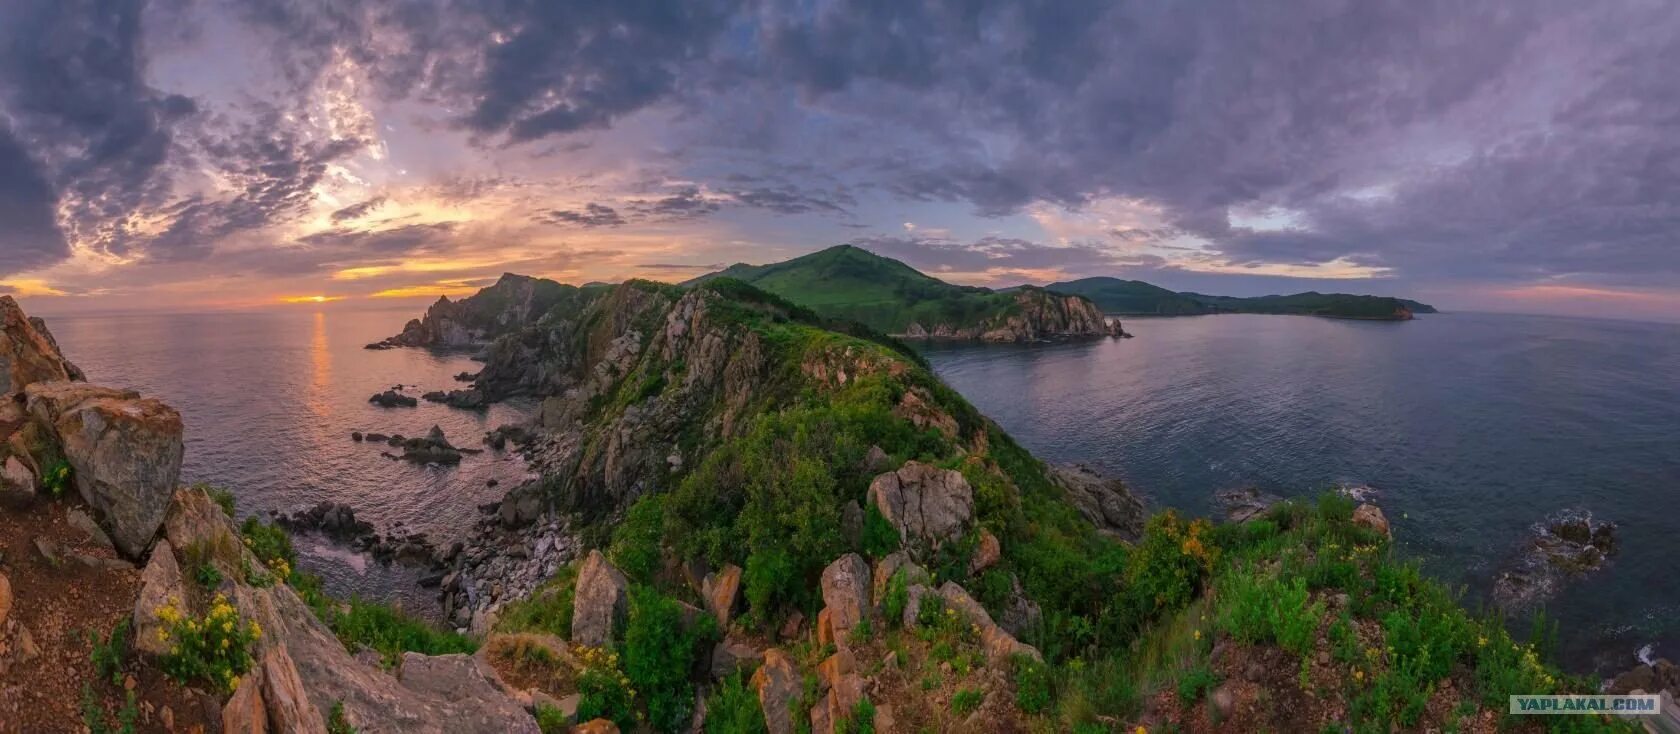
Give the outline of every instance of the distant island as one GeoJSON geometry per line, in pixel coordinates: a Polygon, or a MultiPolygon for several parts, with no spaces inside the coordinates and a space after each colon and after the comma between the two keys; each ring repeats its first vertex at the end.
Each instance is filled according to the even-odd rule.
{"type": "Polygon", "coordinates": [[[685,287],[725,278],[739,280],[832,319],[855,321],[880,332],[907,338],[975,339],[998,342],[1018,342],[1082,336],[1125,336],[1119,323],[1106,318],[1098,304],[1079,294],[1055,292],[1030,286],[1004,291],[950,284],[927,275],[905,264],[850,245],[841,245],[782,262],[763,265],[739,264],[684,282],[685,287]]]}
{"type": "Polygon", "coordinates": [[[1095,302],[1104,313],[1115,315],[1191,315],[1233,313],[1308,315],[1338,318],[1380,320],[1409,320],[1416,314],[1439,313],[1433,306],[1408,299],[1379,296],[1312,292],[1254,297],[1215,296],[1191,292],[1175,292],[1146,282],[1108,277],[1092,277],[1070,281],[1053,283],[1044,287],[1052,291],[1083,296],[1095,302]]]}

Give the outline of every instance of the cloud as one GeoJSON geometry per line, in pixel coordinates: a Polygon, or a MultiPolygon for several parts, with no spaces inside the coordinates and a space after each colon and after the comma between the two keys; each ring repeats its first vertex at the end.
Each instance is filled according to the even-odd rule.
{"type": "Polygon", "coordinates": [[[383,206],[387,201],[387,196],[378,196],[373,198],[344,207],[333,212],[330,216],[332,223],[336,225],[346,221],[358,219],[383,206]]]}
{"type": "Polygon", "coordinates": [[[553,224],[567,224],[585,227],[613,227],[625,225],[626,221],[614,208],[596,203],[589,203],[581,210],[550,210],[537,216],[538,221],[553,224]]]}
{"type": "Polygon", "coordinates": [[[4,126],[0,126],[0,171],[6,172],[0,179],[0,231],[0,275],[24,272],[61,260],[69,255],[69,248],[55,219],[56,194],[27,152],[4,126]]]}

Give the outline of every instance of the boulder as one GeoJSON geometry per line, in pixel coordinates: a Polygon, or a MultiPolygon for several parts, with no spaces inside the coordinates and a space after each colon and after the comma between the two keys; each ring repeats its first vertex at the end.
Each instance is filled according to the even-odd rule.
{"type": "Polygon", "coordinates": [[[116,547],[131,559],[142,556],[164,519],[177,484],[183,453],[183,424],[177,411],[156,400],[133,397],[133,393],[117,394],[80,383],[37,383],[26,388],[29,412],[53,428],[70,467],[79,494],[97,512],[116,547]],[[78,386],[74,390],[61,387],[65,384],[78,386]]]}
{"type": "Polygon", "coordinates": [[[7,456],[0,468],[0,503],[14,508],[27,506],[35,500],[37,493],[37,484],[34,472],[16,456],[7,456]]]}
{"type": "Polygon", "coordinates": [[[721,641],[713,648],[709,672],[714,680],[722,680],[740,670],[751,668],[763,659],[764,652],[755,647],[747,640],[732,634],[721,641]]]}
{"type": "Polygon", "coordinates": [[[66,512],[66,524],[79,531],[91,542],[101,547],[114,549],[114,545],[109,538],[90,515],[80,508],[72,508],[66,512]]]}
{"type": "Polygon", "coordinates": [[[429,656],[413,652],[403,654],[399,679],[408,690],[453,704],[456,713],[452,721],[452,730],[467,732],[499,732],[534,734],[539,732],[535,719],[507,693],[507,687],[490,667],[477,658],[464,654],[429,656]]]}
{"type": "Polygon", "coordinates": [[[222,730],[223,734],[266,734],[268,730],[268,717],[265,704],[260,689],[262,685],[261,670],[246,675],[222,709],[221,714],[222,730]]]}
{"type": "Polygon", "coordinates": [[[764,652],[764,662],[752,676],[751,683],[759,699],[769,734],[790,734],[794,730],[792,704],[802,694],[802,681],[792,660],[786,653],[776,647],[764,652]]]}
{"type": "Polygon", "coordinates": [[[14,601],[14,597],[8,577],[4,574],[0,572],[0,629],[3,629],[9,617],[14,601]]]}
{"type": "Polygon", "coordinates": [[[1352,521],[1354,525],[1368,528],[1380,534],[1386,538],[1392,538],[1389,523],[1379,507],[1366,503],[1358,506],[1353,512],[1352,521]]]}
{"type": "Polygon", "coordinates": [[[592,550],[579,569],[574,596],[574,611],[571,631],[573,643],[597,648],[610,644],[617,629],[622,625],[628,610],[628,582],[625,576],[608,562],[598,550],[592,550]]]}
{"type": "Polygon", "coordinates": [[[997,537],[988,530],[982,529],[978,544],[970,560],[969,570],[971,574],[978,574],[994,566],[1001,558],[1001,544],[997,537]]]}
{"type": "Polygon", "coordinates": [[[871,573],[868,563],[858,554],[848,553],[827,566],[821,574],[821,591],[825,606],[829,613],[829,623],[836,641],[846,640],[851,629],[868,616],[871,608],[871,573]]]}
{"type": "Polygon", "coordinates": [[[883,604],[894,575],[902,571],[907,585],[927,584],[931,581],[928,572],[913,561],[904,552],[896,551],[878,561],[872,575],[872,604],[878,608],[883,604]]]}
{"type": "Polygon", "coordinates": [[[134,646],[140,651],[159,656],[166,654],[170,648],[170,641],[163,636],[169,626],[158,618],[158,611],[166,606],[174,606],[179,610],[186,599],[184,580],[169,540],[159,540],[152,552],[152,556],[141,575],[140,590],[133,613],[134,646]]]}
{"type": "Polygon", "coordinates": [[[740,586],[742,571],[740,567],[730,564],[715,573],[705,575],[701,585],[701,593],[708,609],[717,619],[720,629],[727,629],[730,622],[740,602],[740,586]]]}
{"type": "Polygon", "coordinates": [[[1018,654],[1042,660],[1042,656],[1035,647],[1020,642],[992,620],[989,614],[979,602],[971,597],[963,588],[948,580],[937,592],[947,608],[952,609],[972,624],[979,628],[982,648],[990,665],[997,669],[1008,665],[1011,657],[1018,654]]]}
{"type": "Polygon", "coordinates": [[[276,731],[291,734],[326,734],[325,722],[321,713],[311,702],[292,660],[284,645],[269,645],[263,654],[260,665],[262,684],[262,699],[270,722],[276,731]]]}
{"type": "Polygon", "coordinates": [[[0,296],[0,394],[16,393],[32,383],[72,380],[72,367],[64,360],[50,334],[36,328],[37,323],[44,329],[44,323],[27,317],[12,296],[0,296]]]}
{"type": "Polygon", "coordinates": [[[220,506],[201,487],[186,487],[177,491],[169,507],[164,523],[165,538],[175,548],[185,550],[191,548],[201,558],[210,562],[226,577],[237,577],[243,575],[244,565],[243,560],[244,548],[236,527],[220,506]]]}
{"type": "Polygon", "coordinates": [[[416,398],[402,394],[394,390],[387,390],[381,393],[377,393],[369,398],[369,402],[384,407],[415,407],[419,404],[416,398]]]}
{"type": "Polygon", "coordinates": [[[917,461],[909,461],[896,470],[878,475],[869,486],[869,497],[886,519],[899,531],[901,540],[929,547],[936,547],[959,536],[971,521],[973,513],[973,490],[960,472],[943,469],[917,461]]]}
{"type": "Polygon", "coordinates": [[[1147,516],[1142,501],[1118,480],[1105,478],[1086,465],[1049,466],[1049,477],[1063,489],[1068,499],[1081,514],[1101,531],[1124,540],[1135,541],[1141,536],[1147,516]]]}
{"type": "Polygon", "coordinates": [[[1606,693],[1614,695],[1626,695],[1635,690],[1650,692],[1661,689],[1654,667],[1645,663],[1641,665],[1619,674],[1614,678],[1606,689],[1606,693]]]}

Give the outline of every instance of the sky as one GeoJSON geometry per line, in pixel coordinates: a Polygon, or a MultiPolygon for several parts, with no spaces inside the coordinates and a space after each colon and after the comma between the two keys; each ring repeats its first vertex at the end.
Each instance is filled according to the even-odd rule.
{"type": "Polygon", "coordinates": [[[375,304],[469,294],[507,271],[578,283],[639,277],[678,281],[735,262],[766,263],[849,242],[954,282],[1001,287],[1105,274],[1207,293],[1250,295],[1316,290],[1407,296],[1449,308],[1680,320],[1680,2],[1388,1],[851,0],[735,2],[707,0],[5,0],[0,3],[0,288],[41,312],[375,304]]]}

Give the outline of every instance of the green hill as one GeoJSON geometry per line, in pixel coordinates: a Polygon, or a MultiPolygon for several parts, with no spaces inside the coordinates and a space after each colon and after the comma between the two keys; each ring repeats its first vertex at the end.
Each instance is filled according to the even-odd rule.
{"type": "Polygon", "coordinates": [[[1438,313],[1434,307],[1411,300],[1379,296],[1309,292],[1295,294],[1254,297],[1232,297],[1173,291],[1140,281],[1103,277],[1094,277],[1048,285],[1047,290],[1084,296],[1095,302],[1105,313],[1123,315],[1187,315],[1221,313],[1246,313],[1311,315],[1340,318],[1403,320],[1417,313],[1438,313]]]}
{"type": "Polygon", "coordinates": [[[1085,299],[1060,297],[1032,287],[1006,292],[947,283],[922,273],[901,262],[849,245],[841,245],[767,266],[739,264],[683,283],[690,286],[720,278],[736,279],[810,309],[826,317],[854,321],[888,334],[1027,341],[1048,337],[1112,333],[1104,328],[1100,312],[1085,299]]]}

